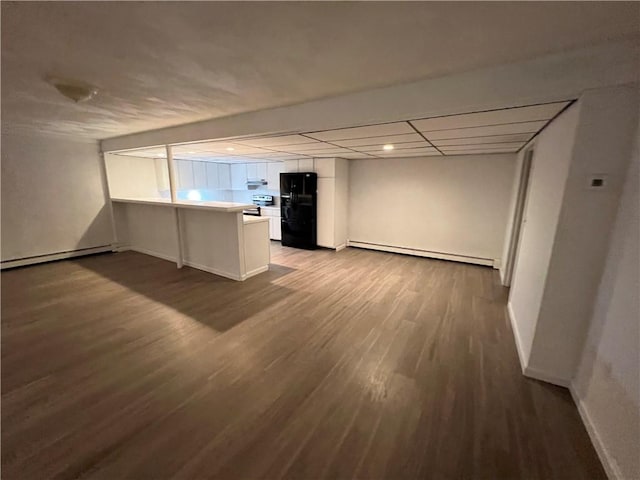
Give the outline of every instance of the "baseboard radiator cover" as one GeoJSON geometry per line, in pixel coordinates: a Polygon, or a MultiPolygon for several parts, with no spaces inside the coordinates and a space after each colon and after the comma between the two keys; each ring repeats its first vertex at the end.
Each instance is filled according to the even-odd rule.
{"type": "Polygon", "coordinates": [[[32,265],[66,259],[114,251],[113,246],[111,245],[101,245],[103,246],[90,247],[59,252],[38,255],[8,260],[3,260],[0,264],[0,270],[32,265]]]}
{"type": "Polygon", "coordinates": [[[407,247],[379,244],[370,242],[366,242],[354,240],[349,240],[346,246],[366,249],[423,257],[480,265],[489,266],[496,268],[496,260],[491,258],[476,257],[458,254],[454,254],[445,252],[439,252],[407,247]]]}

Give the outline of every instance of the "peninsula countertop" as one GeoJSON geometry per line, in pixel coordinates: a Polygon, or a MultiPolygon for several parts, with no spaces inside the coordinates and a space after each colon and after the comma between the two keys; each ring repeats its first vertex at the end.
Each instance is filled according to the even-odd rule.
{"type": "Polygon", "coordinates": [[[111,198],[112,202],[167,206],[177,208],[198,209],[202,209],[226,213],[237,213],[250,208],[255,208],[256,205],[244,203],[216,201],[199,201],[179,200],[172,203],[170,199],[162,198],[111,198]]]}

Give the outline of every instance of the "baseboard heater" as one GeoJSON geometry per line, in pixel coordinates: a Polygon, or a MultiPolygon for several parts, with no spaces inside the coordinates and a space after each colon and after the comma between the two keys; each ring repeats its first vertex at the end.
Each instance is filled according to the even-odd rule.
{"type": "Polygon", "coordinates": [[[109,252],[113,249],[111,245],[102,245],[104,246],[91,247],[54,253],[31,256],[17,259],[7,260],[0,262],[0,268],[1,270],[47,262],[100,253],[109,252]]]}
{"type": "Polygon", "coordinates": [[[361,241],[349,240],[347,246],[352,247],[375,250],[393,253],[397,253],[416,256],[440,259],[493,267],[496,268],[494,259],[456,254],[419,249],[407,247],[403,247],[366,242],[361,241]]]}

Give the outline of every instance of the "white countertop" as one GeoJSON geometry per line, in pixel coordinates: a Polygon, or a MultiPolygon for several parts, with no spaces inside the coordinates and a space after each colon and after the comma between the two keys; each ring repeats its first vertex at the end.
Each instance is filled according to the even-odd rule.
{"type": "Polygon", "coordinates": [[[267,222],[269,221],[269,217],[261,216],[243,215],[243,223],[246,224],[256,223],[263,222],[267,222]]]}
{"type": "Polygon", "coordinates": [[[256,207],[252,204],[229,202],[205,201],[195,201],[179,200],[172,203],[170,199],[162,198],[111,198],[112,202],[126,203],[167,206],[180,208],[201,209],[209,210],[228,213],[235,213],[242,212],[242,210],[256,207]]]}

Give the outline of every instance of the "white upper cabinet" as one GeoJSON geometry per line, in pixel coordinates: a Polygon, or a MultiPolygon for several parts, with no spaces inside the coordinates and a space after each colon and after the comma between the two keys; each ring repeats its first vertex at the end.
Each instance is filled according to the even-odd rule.
{"type": "Polygon", "coordinates": [[[179,189],[190,189],[194,188],[194,178],[193,171],[192,162],[187,160],[175,160],[175,164],[178,175],[178,183],[179,189]]]}
{"type": "Polygon", "coordinates": [[[200,189],[207,189],[207,180],[206,163],[201,161],[193,161],[194,184],[195,188],[200,189]]]}
{"type": "Polygon", "coordinates": [[[231,164],[231,188],[234,190],[247,190],[247,164],[231,164]]]}
{"type": "Polygon", "coordinates": [[[216,188],[223,189],[231,189],[231,179],[230,164],[217,163],[218,171],[218,187],[216,188]]]}
{"type": "Polygon", "coordinates": [[[298,165],[298,160],[285,160],[284,163],[284,167],[283,172],[290,173],[292,173],[299,172],[298,165]]]}
{"type": "Polygon", "coordinates": [[[314,159],[312,158],[302,158],[298,160],[298,171],[301,172],[313,172],[314,170],[314,159]]]}
{"type": "Polygon", "coordinates": [[[216,189],[220,188],[219,185],[218,164],[214,163],[206,163],[207,187],[209,189],[216,189]]]}
{"type": "Polygon", "coordinates": [[[246,175],[248,180],[254,180],[258,178],[257,173],[257,165],[259,164],[253,163],[248,163],[250,164],[246,164],[246,169],[247,171],[246,175]]]}
{"type": "Polygon", "coordinates": [[[280,175],[284,170],[284,162],[273,162],[266,164],[267,172],[266,178],[268,183],[268,189],[273,190],[280,190],[280,175]]]}
{"type": "Polygon", "coordinates": [[[262,180],[266,180],[267,178],[267,163],[257,163],[259,164],[255,164],[257,172],[256,173],[256,178],[262,180]]]}

